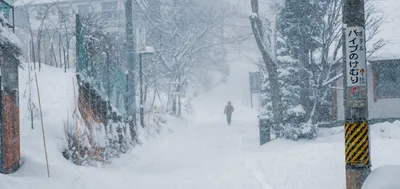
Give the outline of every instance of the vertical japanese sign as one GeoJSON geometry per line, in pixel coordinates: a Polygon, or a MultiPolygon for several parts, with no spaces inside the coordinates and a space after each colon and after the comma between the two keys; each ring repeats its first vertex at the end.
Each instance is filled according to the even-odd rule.
{"type": "Polygon", "coordinates": [[[346,44],[346,70],[347,76],[348,98],[348,103],[349,107],[365,107],[367,98],[367,75],[366,58],[365,31],[363,27],[354,26],[356,27],[347,27],[345,36],[346,44]]]}

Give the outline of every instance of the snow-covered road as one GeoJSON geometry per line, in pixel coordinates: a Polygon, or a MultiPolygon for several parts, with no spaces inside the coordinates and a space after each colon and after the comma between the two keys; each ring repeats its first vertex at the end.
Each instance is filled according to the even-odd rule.
{"type": "MultiPolygon", "coordinates": [[[[166,188],[221,189],[225,188],[236,189],[250,188],[255,189],[268,189],[262,178],[263,174],[259,171],[253,170],[253,166],[248,163],[247,148],[244,144],[249,133],[256,134],[253,138],[257,138],[257,112],[246,105],[248,86],[248,72],[253,66],[236,60],[231,66],[230,76],[227,82],[193,100],[194,115],[188,118],[185,124],[177,124],[171,133],[148,143],[134,151],[131,155],[127,155],[118,160],[110,171],[130,172],[123,176],[124,180],[131,181],[133,187],[151,189],[166,188]],[[227,125],[224,117],[223,110],[227,101],[232,101],[235,110],[232,125],[227,125]]],[[[253,140],[255,146],[259,143],[253,140]]]]}

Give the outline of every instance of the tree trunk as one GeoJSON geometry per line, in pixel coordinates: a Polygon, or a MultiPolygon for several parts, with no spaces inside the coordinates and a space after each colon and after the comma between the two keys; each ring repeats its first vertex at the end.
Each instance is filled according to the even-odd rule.
{"type": "MultiPolygon", "coordinates": [[[[264,34],[263,25],[258,13],[259,13],[258,6],[258,0],[251,0],[252,10],[253,15],[250,16],[251,25],[254,36],[258,47],[262,55],[263,61],[265,65],[268,75],[268,79],[270,83],[270,91],[272,103],[273,118],[276,128],[278,128],[281,122],[282,116],[281,100],[280,87],[278,77],[278,70],[277,65],[266,49],[266,45],[264,39],[264,34]]],[[[265,108],[267,107],[262,107],[265,108]]]]}
{"type": "Polygon", "coordinates": [[[311,72],[310,68],[309,57],[309,49],[304,48],[302,52],[300,52],[300,61],[303,66],[303,69],[301,69],[299,77],[300,77],[300,86],[301,90],[300,95],[300,103],[303,107],[306,112],[304,119],[306,119],[301,121],[306,123],[311,116],[311,112],[313,108],[312,103],[310,99],[312,95],[311,92],[312,90],[310,84],[310,76],[309,72],[311,72]]]}
{"type": "Polygon", "coordinates": [[[35,50],[34,48],[35,48],[33,39],[33,35],[32,37],[31,42],[31,47],[32,51],[31,51],[33,63],[34,63],[34,68],[36,71],[36,58],[35,55],[36,57],[35,50]]]}
{"type": "Polygon", "coordinates": [[[63,62],[62,49],[62,38],[60,33],[59,36],[59,45],[58,43],[59,47],[58,45],[59,54],[60,66],[61,68],[63,66],[63,62]]]}
{"type": "Polygon", "coordinates": [[[65,59],[66,54],[65,49],[63,49],[64,63],[64,71],[66,74],[67,70],[67,61],[65,59]]]}
{"type": "Polygon", "coordinates": [[[39,29],[37,43],[38,47],[37,51],[38,57],[39,70],[40,72],[41,66],[41,43],[40,45],[41,41],[41,32],[39,29]]]}
{"type": "MultiPolygon", "coordinates": [[[[51,42],[51,48],[52,50],[51,51],[54,58],[55,63],[55,67],[59,68],[58,67],[58,62],[56,57],[56,53],[53,42],[51,42]]],[[[61,61],[61,56],[60,59],[61,61]]]]}
{"type": "Polygon", "coordinates": [[[67,60],[68,70],[70,67],[70,53],[69,55],[70,49],[70,39],[68,39],[68,35],[66,36],[66,40],[67,50],[66,48],[67,52],[67,60]]]}

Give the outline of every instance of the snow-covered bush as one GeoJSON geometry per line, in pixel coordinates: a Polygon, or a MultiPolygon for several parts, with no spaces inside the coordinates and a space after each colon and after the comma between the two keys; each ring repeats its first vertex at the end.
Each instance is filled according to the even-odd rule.
{"type": "Polygon", "coordinates": [[[82,121],[78,121],[78,130],[74,122],[67,121],[64,125],[65,137],[65,150],[62,152],[65,158],[78,165],[86,165],[95,166],[101,164],[110,162],[113,158],[117,158],[122,153],[128,152],[133,146],[130,139],[128,124],[124,123],[121,119],[110,119],[107,125],[100,123],[93,122],[88,125],[82,126],[79,125],[82,121]]]}
{"type": "Polygon", "coordinates": [[[86,131],[81,131],[78,125],[78,129],[77,130],[76,124],[69,121],[64,122],[65,144],[65,148],[63,152],[62,152],[64,157],[73,163],[79,165],[87,165],[89,164],[88,160],[89,150],[90,149],[92,148],[89,143],[88,136],[86,131]]]}

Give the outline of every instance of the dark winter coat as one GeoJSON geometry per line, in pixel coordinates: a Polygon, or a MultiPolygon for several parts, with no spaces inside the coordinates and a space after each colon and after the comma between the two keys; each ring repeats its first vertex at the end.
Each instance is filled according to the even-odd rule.
{"type": "Polygon", "coordinates": [[[228,115],[231,115],[234,111],[234,107],[231,105],[227,105],[225,108],[224,113],[228,115]]]}

